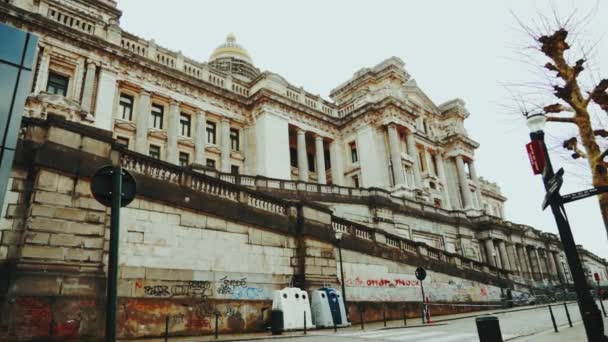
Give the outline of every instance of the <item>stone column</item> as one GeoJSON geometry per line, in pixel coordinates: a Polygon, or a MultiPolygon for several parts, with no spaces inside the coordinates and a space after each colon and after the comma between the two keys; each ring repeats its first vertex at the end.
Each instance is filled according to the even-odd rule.
{"type": "Polygon", "coordinates": [[[206,165],[205,156],[206,132],[206,117],[205,112],[201,110],[196,115],[196,126],[194,134],[195,144],[195,150],[194,163],[201,165],[206,165]]]}
{"type": "Polygon", "coordinates": [[[332,184],[342,186],[344,185],[343,156],[344,152],[340,140],[333,140],[330,144],[330,158],[331,166],[332,184]]]}
{"type": "Polygon", "coordinates": [[[91,106],[93,98],[93,93],[95,85],[96,69],[96,64],[90,61],[87,63],[87,67],[84,85],[83,89],[81,107],[87,112],[91,112],[91,106]]]}
{"type": "Polygon", "coordinates": [[[505,242],[504,240],[498,240],[498,244],[500,255],[501,262],[503,266],[504,269],[508,270],[512,270],[508,257],[508,255],[505,242]]]}
{"type": "Polygon", "coordinates": [[[552,256],[557,267],[559,277],[562,283],[562,284],[566,284],[567,280],[565,274],[564,268],[559,257],[559,253],[558,252],[554,252],[553,251],[552,256]]]}
{"type": "Polygon", "coordinates": [[[144,154],[148,155],[148,140],[149,118],[150,113],[151,109],[151,104],[150,93],[144,90],[142,90],[139,95],[137,101],[136,131],[135,144],[135,151],[144,154]]]}
{"type": "Polygon", "coordinates": [[[497,263],[498,259],[494,257],[494,253],[495,255],[496,253],[493,241],[491,238],[484,241],[485,242],[485,246],[487,257],[489,261],[488,264],[498,267],[497,263]]]}
{"type": "Polygon", "coordinates": [[[435,156],[437,164],[438,177],[442,183],[444,202],[445,209],[451,209],[452,207],[450,200],[450,197],[448,192],[447,179],[445,172],[444,162],[443,159],[442,155],[438,153],[435,156]]]}
{"type": "Polygon", "coordinates": [[[317,182],[320,184],[327,184],[326,176],[325,161],[324,150],[323,137],[316,135],[315,138],[315,148],[316,160],[317,182]]]}
{"type": "Polygon", "coordinates": [[[36,82],[35,89],[36,94],[46,90],[47,86],[48,78],[49,65],[50,61],[50,56],[48,52],[49,47],[44,47],[42,50],[42,54],[40,58],[40,65],[38,66],[36,82]]]}
{"type": "Polygon", "coordinates": [[[509,244],[508,247],[511,251],[512,258],[510,258],[510,264],[512,268],[513,271],[517,271],[520,276],[522,276],[522,272],[515,244],[509,244]]]}
{"type": "Polygon", "coordinates": [[[525,274],[525,277],[531,277],[530,272],[530,267],[527,258],[527,254],[525,250],[525,246],[521,245],[516,245],[516,247],[518,254],[519,260],[522,270],[525,274]]]}
{"type": "Polygon", "coordinates": [[[420,169],[419,160],[415,143],[414,133],[409,130],[406,134],[406,141],[408,153],[412,158],[414,162],[413,165],[414,180],[415,184],[415,188],[422,188],[422,181],[420,169]]]}
{"type": "Polygon", "coordinates": [[[394,185],[402,184],[406,184],[404,171],[401,160],[400,145],[400,141],[398,132],[395,124],[392,123],[387,126],[389,145],[391,161],[394,178],[394,185]]]}
{"type": "Polygon", "coordinates": [[[533,252],[535,257],[537,261],[539,275],[540,277],[540,281],[543,281],[544,279],[544,275],[542,269],[540,258],[537,247],[534,247],[533,252]]]}
{"type": "Polygon", "coordinates": [[[298,127],[297,134],[297,154],[298,160],[299,180],[307,182],[309,179],[309,173],[307,153],[306,144],[306,140],[305,131],[299,128],[298,127]]]}
{"type": "Polygon", "coordinates": [[[463,201],[463,209],[473,209],[470,189],[468,185],[468,180],[465,172],[463,159],[461,155],[456,156],[456,162],[458,175],[463,201]]]}
{"type": "Polygon", "coordinates": [[[476,172],[475,165],[473,161],[471,161],[467,164],[469,165],[469,170],[471,177],[476,187],[477,204],[478,203],[477,209],[482,209],[483,207],[482,202],[481,189],[479,180],[476,172]]]}
{"type": "Polygon", "coordinates": [[[221,156],[221,160],[220,171],[228,174],[231,170],[231,165],[230,163],[231,159],[230,155],[231,153],[230,130],[230,121],[226,118],[222,118],[220,126],[221,126],[220,130],[221,156]]]}
{"type": "Polygon", "coordinates": [[[167,134],[166,157],[166,161],[173,164],[178,164],[178,151],[177,147],[178,143],[178,131],[180,115],[179,107],[179,103],[175,101],[171,101],[169,105],[168,117],[167,124],[167,134]]]}
{"type": "Polygon", "coordinates": [[[558,274],[556,264],[554,258],[553,260],[553,255],[551,251],[550,250],[546,250],[545,254],[545,258],[546,258],[548,262],[548,266],[550,277],[550,278],[554,280],[558,279],[558,274]]]}

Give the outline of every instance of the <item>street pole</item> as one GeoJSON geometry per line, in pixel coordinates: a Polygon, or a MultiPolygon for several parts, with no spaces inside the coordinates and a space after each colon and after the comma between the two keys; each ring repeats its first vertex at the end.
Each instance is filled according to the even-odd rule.
{"type": "Polygon", "coordinates": [[[116,342],[116,320],[117,298],[118,258],[119,236],[119,228],[122,185],[122,167],[118,165],[114,167],[112,178],[112,202],[111,211],[110,234],[110,239],[108,263],[108,273],[106,291],[106,311],[105,334],[105,342],[116,342]]]}
{"type": "MultiPolygon", "coordinates": [[[[575,243],[558,188],[550,199],[549,204],[556,222],[565,253],[572,275],[578,299],[579,308],[584,325],[588,341],[593,342],[606,340],[603,334],[603,324],[601,314],[590,294],[589,289],[575,243]]],[[[546,191],[550,190],[555,175],[544,139],[544,133],[541,129],[530,133],[531,140],[540,142],[546,163],[543,173],[543,181],[546,191]]]]}

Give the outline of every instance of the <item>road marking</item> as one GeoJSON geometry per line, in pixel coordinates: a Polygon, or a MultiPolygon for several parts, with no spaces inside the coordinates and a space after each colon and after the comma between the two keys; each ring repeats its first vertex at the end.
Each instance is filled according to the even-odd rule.
{"type": "Polygon", "coordinates": [[[377,331],[373,333],[369,333],[362,336],[363,335],[353,335],[356,337],[374,338],[378,338],[394,336],[401,336],[411,334],[415,334],[419,332],[421,330],[407,329],[403,329],[399,331],[385,331],[379,332],[377,331]]]}
{"type": "Polygon", "coordinates": [[[410,335],[405,336],[388,338],[387,340],[394,341],[416,341],[420,339],[421,338],[425,338],[440,335],[444,335],[447,333],[443,332],[424,332],[416,334],[410,335]]]}
{"type": "Polygon", "coordinates": [[[468,341],[477,341],[479,337],[475,334],[467,333],[464,334],[452,334],[449,336],[436,338],[432,339],[432,342],[442,342],[461,341],[463,340],[468,341]]]}

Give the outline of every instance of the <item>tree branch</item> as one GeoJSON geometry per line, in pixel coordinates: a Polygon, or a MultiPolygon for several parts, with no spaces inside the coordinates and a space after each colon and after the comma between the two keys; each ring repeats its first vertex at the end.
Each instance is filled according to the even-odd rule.
{"type": "Polygon", "coordinates": [[[546,114],[547,113],[558,113],[566,111],[569,112],[576,112],[571,107],[567,107],[557,103],[554,104],[548,105],[543,108],[546,114]]]}
{"type": "Polygon", "coordinates": [[[546,116],[547,121],[550,122],[556,122],[569,123],[576,124],[574,117],[560,117],[550,116],[546,116]]]}
{"type": "Polygon", "coordinates": [[[599,136],[604,138],[608,137],[608,131],[604,129],[597,129],[593,131],[593,132],[595,136],[599,136]]]}
{"type": "Polygon", "coordinates": [[[578,141],[576,137],[573,137],[569,139],[564,141],[562,147],[573,152],[571,156],[573,159],[584,158],[586,159],[587,157],[586,153],[578,148],[578,141]]]}
{"type": "Polygon", "coordinates": [[[604,79],[599,82],[591,92],[589,97],[586,101],[588,102],[592,100],[602,108],[603,110],[608,111],[608,92],[607,94],[608,86],[608,79],[604,79]]]}

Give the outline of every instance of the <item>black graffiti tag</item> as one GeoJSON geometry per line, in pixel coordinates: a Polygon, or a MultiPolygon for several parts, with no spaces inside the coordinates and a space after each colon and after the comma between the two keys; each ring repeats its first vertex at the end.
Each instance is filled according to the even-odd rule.
{"type": "Polygon", "coordinates": [[[224,277],[219,280],[219,285],[217,289],[218,294],[232,294],[235,288],[240,287],[246,287],[247,285],[247,278],[241,278],[240,280],[234,279],[229,279],[226,277],[224,277]]]}
{"type": "Polygon", "coordinates": [[[146,295],[150,296],[161,297],[170,296],[170,292],[169,291],[168,286],[160,285],[155,285],[153,286],[145,286],[144,289],[146,295]]]}

